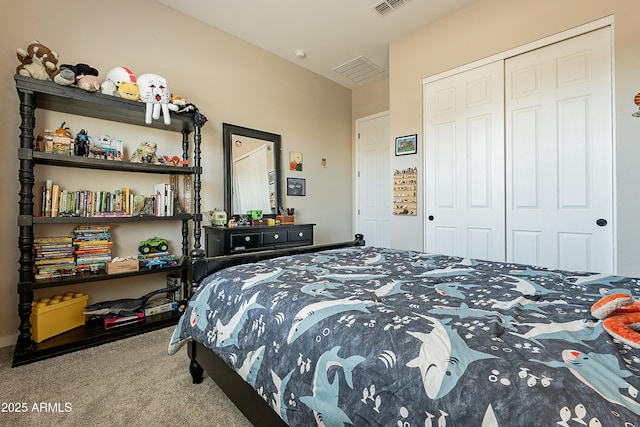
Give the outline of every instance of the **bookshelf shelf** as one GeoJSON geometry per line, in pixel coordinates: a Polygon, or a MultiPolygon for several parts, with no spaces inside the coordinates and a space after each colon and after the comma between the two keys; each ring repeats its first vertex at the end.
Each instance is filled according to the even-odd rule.
{"type": "Polygon", "coordinates": [[[181,167],[149,164],[133,163],[125,161],[120,161],[90,158],[78,156],[73,156],[25,150],[27,156],[31,155],[35,163],[38,164],[68,167],[102,170],[120,171],[146,173],[161,174],[182,174],[186,175],[195,173],[194,168],[190,167],[181,167]]]}
{"type": "Polygon", "coordinates": [[[105,272],[94,273],[82,272],[70,277],[65,277],[54,279],[44,279],[34,280],[32,287],[34,289],[42,289],[55,287],[74,284],[90,283],[98,281],[111,280],[121,278],[161,273],[181,272],[187,266],[184,262],[175,266],[167,266],[149,269],[141,269],[137,271],[133,271],[124,273],[112,274],[108,274],[105,272]]]}
{"type": "Polygon", "coordinates": [[[18,151],[20,192],[18,224],[19,230],[19,281],[17,288],[19,296],[18,315],[20,320],[18,337],[14,354],[13,367],[131,336],[177,323],[180,313],[172,312],[147,317],[143,322],[104,331],[101,322],[88,322],[84,325],[37,343],[32,340],[30,319],[35,290],[165,273],[181,274],[185,296],[188,290],[188,270],[191,263],[189,256],[204,256],[200,245],[202,216],[200,208],[201,168],[201,128],[208,119],[197,110],[184,114],[171,113],[171,124],[167,126],[160,120],[146,126],[144,104],[98,93],[91,93],[74,87],[62,86],[52,82],[16,75],[15,81],[19,99],[21,120],[20,145],[18,151]],[[182,240],[182,256],[180,264],[109,275],[105,272],[93,273],[78,273],[74,276],[35,280],[33,247],[34,239],[34,226],[43,227],[55,224],[108,224],[145,223],[157,221],[174,221],[181,224],[182,240]],[[126,172],[134,174],[191,175],[193,180],[193,212],[168,216],[135,216],[43,217],[34,215],[34,191],[35,173],[38,165],[44,165],[68,168],[126,172]],[[144,164],[41,152],[34,150],[35,109],[42,109],[182,133],[182,160],[189,160],[190,165],[186,167],[144,164]],[[193,223],[193,240],[189,243],[190,223],[193,223]]]}
{"type": "Polygon", "coordinates": [[[150,215],[132,216],[104,216],[82,217],[38,217],[32,217],[33,224],[111,224],[131,222],[165,221],[186,220],[194,219],[194,216],[190,214],[178,214],[171,216],[154,216],[150,215]]]}

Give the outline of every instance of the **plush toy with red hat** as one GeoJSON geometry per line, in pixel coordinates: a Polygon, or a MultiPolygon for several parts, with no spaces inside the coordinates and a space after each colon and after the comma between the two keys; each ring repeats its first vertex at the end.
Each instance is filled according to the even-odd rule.
{"type": "Polygon", "coordinates": [[[635,348],[640,348],[640,316],[640,302],[634,300],[631,295],[623,293],[616,293],[603,297],[591,306],[591,314],[595,317],[603,320],[603,327],[611,336],[635,348]]]}

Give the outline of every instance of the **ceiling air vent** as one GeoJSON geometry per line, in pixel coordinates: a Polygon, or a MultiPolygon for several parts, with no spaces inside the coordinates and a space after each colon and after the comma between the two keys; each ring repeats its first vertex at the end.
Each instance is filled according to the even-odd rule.
{"type": "Polygon", "coordinates": [[[411,0],[383,0],[373,5],[372,7],[380,16],[385,16],[397,8],[404,5],[411,0]]]}
{"type": "Polygon", "coordinates": [[[336,72],[347,78],[356,82],[361,82],[380,73],[384,72],[384,69],[373,63],[363,56],[360,56],[343,64],[333,69],[336,72]]]}

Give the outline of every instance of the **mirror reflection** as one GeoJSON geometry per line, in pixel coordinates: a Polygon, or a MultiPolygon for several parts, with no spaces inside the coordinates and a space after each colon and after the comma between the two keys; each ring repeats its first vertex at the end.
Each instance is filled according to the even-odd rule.
{"type": "Polygon", "coordinates": [[[280,135],[255,130],[225,123],[223,127],[223,143],[225,162],[225,211],[230,215],[245,213],[249,210],[262,210],[263,214],[276,214],[281,205],[279,188],[280,178],[279,162],[280,144],[280,135]]]}

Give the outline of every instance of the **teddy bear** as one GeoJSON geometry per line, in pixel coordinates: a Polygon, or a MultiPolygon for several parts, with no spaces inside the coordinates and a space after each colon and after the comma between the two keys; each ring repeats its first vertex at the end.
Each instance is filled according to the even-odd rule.
{"type": "Polygon", "coordinates": [[[591,306],[591,313],[595,318],[603,320],[603,327],[611,336],[626,344],[636,348],[640,348],[640,332],[638,332],[640,323],[640,302],[634,300],[631,295],[624,293],[615,293],[603,297],[591,306]]]}
{"type": "Polygon", "coordinates": [[[17,57],[21,64],[16,69],[17,74],[42,80],[52,80],[52,75],[57,71],[59,55],[35,39],[25,50],[20,48],[17,49],[17,57]]]}

